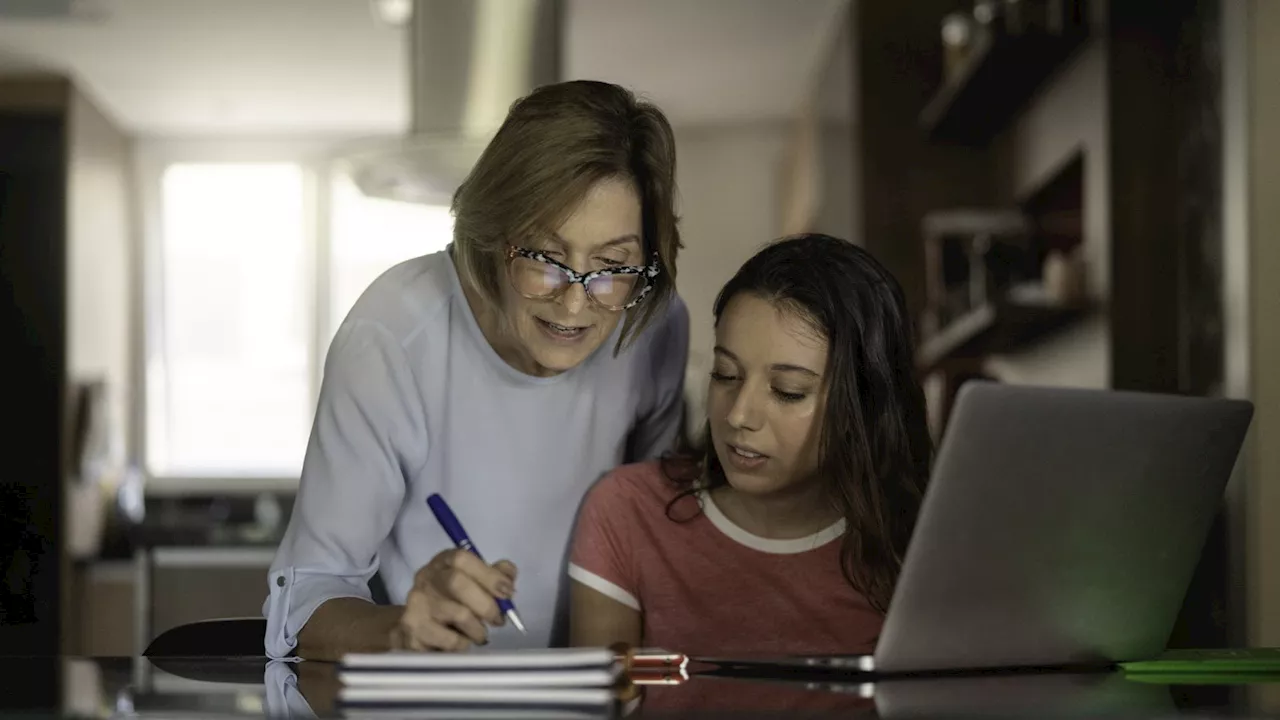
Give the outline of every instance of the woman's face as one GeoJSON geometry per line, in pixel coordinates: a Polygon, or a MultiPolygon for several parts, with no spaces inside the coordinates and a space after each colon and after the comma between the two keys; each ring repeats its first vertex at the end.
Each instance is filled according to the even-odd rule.
{"type": "MultiPolygon", "coordinates": [[[[579,282],[571,285],[557,298],[546,300],[529,299],[517,292],[509,281],[503,283],[505,311],[515,336],[514,340],[525,372],[543,376],[558,374],[579,365],[609,337],[621,319],[623,312],[607,310],[592,302],[579,282]]],[[[549,257],[581,273],[607,268],[644,265],[640,198],[632,182],[619,178],[602,180],[591,188],[567,220],[551,234],[522,243],[523,247],[542,251],[549,257]]]]}
{"type": "Polygon", "coordinates": [[[730,485],[737,491],[766,496],[799,489],[817,466],[818,439],[825,400],[826,339],[795,312],[747,292],[730,299],[718,322],[707,408],[713,445],[730,485]]]}

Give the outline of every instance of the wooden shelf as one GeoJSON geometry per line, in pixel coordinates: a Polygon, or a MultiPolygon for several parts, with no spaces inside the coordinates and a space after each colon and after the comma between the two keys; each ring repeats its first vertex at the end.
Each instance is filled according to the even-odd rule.
{"type": "Polygon", "coordinates": [[[1062,329],[1084,317],[1091,309],[1085,304],[1066,306],[1039,300],[1005,300],[998,303],[987,303],[957,318],[941,330],[922,342],[917,353],[917,368],[926,374],[947,360],[957,358],[970,358],[1007,352],[1034,342],[1044,336],[1062,329]]]}
{"type": "Polygon", "coordinates": [[[1020,111],[1037,89],[1062,65],[1067,61],[1089,36],[1087,24],[1065,28],[1062,34],[1031,30],[1015,35],[998,28],[978,34],[965,66],[955,78],[941,87],[921,113],[918,121],[934,140],[969,145],[984,145],[1005,127],[1012,116],[1020,111]]]}

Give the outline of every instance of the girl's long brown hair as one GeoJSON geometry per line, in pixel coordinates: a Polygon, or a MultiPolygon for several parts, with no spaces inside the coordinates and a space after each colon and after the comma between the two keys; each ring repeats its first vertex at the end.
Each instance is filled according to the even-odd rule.
{"type": "MultiPolygon", "coordinates": [[[[819,440],[819,460],[816,476],[848,523],[840,551],[844,578],[880,612],[887,611],[919,509],[933,456],[923,393],[915,373],[913,333],[901,287],[893,276],[867,252],[846,241],[820,234],[806,234],[777,241],[747,261],[722,289],[713,307],[716,324],[731,299],[743,293],[755,294],[798,314],[827,340],[826,400],[819,440]]],[[[697,491],[726,485],[727,481],[707,431],[699,444],[664,460],[666,475],[685,489],[668,507],[668,516],[679,521],[672,510],[680,499],[697,491]]]]}

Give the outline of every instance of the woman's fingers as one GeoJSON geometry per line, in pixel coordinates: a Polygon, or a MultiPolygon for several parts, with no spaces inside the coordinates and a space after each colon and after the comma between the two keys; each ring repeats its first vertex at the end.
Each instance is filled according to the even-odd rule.
{"type": "Polygon", "coordinates": [[[479,645],[488,644],[488,632],[484,624],[474,611],[461,603],[439,598],[433,604],[433,616],[439,625],[459,632],[472,643],[479,645]]]}
{"type": "Polygon", "coordinates": [[[518,572],[516,566],[510,561],[504,559],[494,563],[493,568],[504,574],[513,583],[516,581],[518,572]]]}
{"type": "Polygon", "coordinates": [[[490,566],[473,553],[459,550],[445,557],[446,567],[456,570],[473,580],[492,596],[509,598],[514,594],[515,566],[506,560],[490,566]]]}
{"type": "Polygon", "coordinates": [[[499,625],[503,623],[503,619],[492,593],[485,589],[476,579],[457,568],[454,569],[440,578],[440,589],[445,597],[464,607],[469,611],[469,615],[480,618],[492,625],[499,625]]]}
{"type": "Polygon", "coordinates": [[[473,643],[480,644],[487,642],[487,631],[482,623],[469,609],[434,592],[430,587],[420,588],[415,587],[409,594],[393,641],[399,642],[404,649],[426,651],[463,651],[473,643]]]}
{"type": "Polygon", "coordinates": [[[416,574],[394,642],[406,649],[457,651],[464,650],[472,644],[485,644],[488,640],[488,630],[485,624],[502,625],[506,622],[496,602],[497,597],[510,598],[514,593],[516,566],[507,560],[487,566],[474,552],[451,550],[439,554],[416,574]]]}

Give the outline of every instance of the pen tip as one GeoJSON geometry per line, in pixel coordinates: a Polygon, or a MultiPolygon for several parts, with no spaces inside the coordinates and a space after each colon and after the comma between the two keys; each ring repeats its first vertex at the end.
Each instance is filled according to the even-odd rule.
{"type": "Polygon", "coordinates": [[[526,628],[516,612],[513,610],[509,610],[506,615],[516,629],[522,634],[528,635],[527,634],[526,628]]]}

